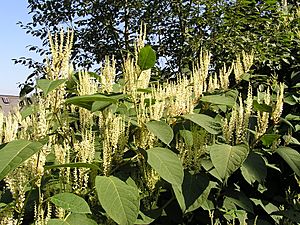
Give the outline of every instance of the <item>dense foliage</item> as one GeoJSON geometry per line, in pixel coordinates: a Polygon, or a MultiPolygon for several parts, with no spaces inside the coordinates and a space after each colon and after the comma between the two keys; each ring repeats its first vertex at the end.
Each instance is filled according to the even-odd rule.
{"type": "Polygon", "coordinates": [[[151,71],[156,61],[156,53],[149,45],[145,46],[145,27],[141,26],[140,33],[134,45],[133,53],[124,58],[121,78],[117,78],[116,59],[107,57],[99,75],[85,71],[74,71],[70,62],[73,37],[72,33],[49,36],[52,58],[47,60],[44,78],[36,81],[35,94],[31,96],[32,104],[15,113],[6,115],[0,114],[0,177],[1,181],[0,210],[1,224],[161,224],[295,224],[299,221],[300,213],[299,197],[300,155],[296,148],[299,143],[296,137],[299,133],[299,113],[284,109],[289,105],[298,106],[299,92],[299,82],[290,87],[277,80],[275,76],[258,76],[251,71],[255,57],[253,51],[242,51],[229,66],[225,65],[215,73],[210,73],[212,53],[202,48],[189,74],[181,76],[175,81],[159,82],[151,79],[151,71]]]}
{"type": "MultiPolygon", "coordinates": [[[[19,23],[28,33],[43,40],[43,47],[29,46],[29,50],[34,51],[42,55],[51,53],[46,49],[48,30],[52,33],[56,32],[62,27],[74,30],[75,36],[72,58],[76,66],[87,68],[103,63],[107,55],[114,55],[117,62],[117,71],[121,72],[128,50],[133,51],[132,41],[136,38],[136,32],[142,21],[147,24],[147,41],[157,53],[158,59],[155,70],[162,79],[191,72],[194,59],[198,56],[202,47],[213,53],[211,60],[212,64],[211,71],[218,71],[226,62],[227,66],[235,59],[235,53],[255,51],[255,66],[251,68],[258,74],[266,75],[276,73],[282,81],[287,81],[293,73],[299,70],[299,38],[295,34],[299,28],[299,11],[297,11],[297,1],[282,1],[287,3],[282,5],[276,0],[259,1],[255,0],[240,0],[236,1],[224,0],[140,0],[136,1],[87,0],[83,1],[75,0],[52,1],[28,0],[28,7],[32,16],[32,21],[26,24],[19,23]]],[[[36,69],[32,75],[44,76],[43,70],[44,64],[23,57],[15,61],[36,69]]],[[[29,92],[34,85],[34,80],[28,79],[22,94],[29,92]]]]}

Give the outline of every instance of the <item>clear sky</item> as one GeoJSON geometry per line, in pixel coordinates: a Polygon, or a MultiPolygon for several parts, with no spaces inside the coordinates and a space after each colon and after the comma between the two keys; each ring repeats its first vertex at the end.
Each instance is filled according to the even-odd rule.
{"type": "Polygon", "coordinates": [[[11,59],[16,58],[23,57],[30,57],[36,60],[41,58],[37,54],[33,52],[29,52],[26,46],[31,45],[36,45],[40,46],[40,40],[31,36],[30,34],[26,34],[16,23],[19,21],[26,22],[30,22],[31,18],[28,14],[27,4],[27,0],[1,0],[0,7],[0,76],[0,94],[9,94],[18,95],[19,91],[18,87],[18,83],[21,83],[25,81],[30,72],[25,66],[21,65],[15,65],[11,59]]]}

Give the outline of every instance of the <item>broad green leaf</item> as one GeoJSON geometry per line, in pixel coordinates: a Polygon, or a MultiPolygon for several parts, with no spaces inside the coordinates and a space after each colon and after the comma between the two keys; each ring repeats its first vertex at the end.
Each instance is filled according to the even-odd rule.
{"type": "Polygon", "coordinates": [[[146,151],[147,153],[148,159],[147,161],[152,168],[165,180],[173,185],[180,187],[181,187],[183,180],[184,176],[183,167],[180,160],[176,154],[170,150],[165,148],[155,147],[157,148],[152,148],[146,151]]]}
{"type": "Polygon", "coordinates": [[[266,213],[270,215],[278,224],[279,222],[279,221],[281,217],[282,216],[272,215],[272,213],[278,211],[279,209],[278,207],[271,203],[265,200],[251,198],[251,200],[255,205],[259,205],[264,209],[266,213]]]}
{"type": "Polygon", "coordinates": [[[300,116],[291,114],[289,114],[284,118],[287,120],[291,120],[300,121],[300,116]]]}
{"type": "MultiPolygon", "coordinates": [[[[123,94],[119,95],[109,96],[98,94],[94,94],[96,95],[88,95],[71,97],[65,101],[68,104],[72,104],[85,108],[92,111],[93,103],[98,101],[104,103],[102,102],[106,102],[110,104],[113,103],[117,103],[118,100],[124,96],[123,94]]],[[[95,105],[94,107],[94,112],[97,107],[95,105]]]]}
{"type": "Polygon", "coordinates": [[[242,175],[249,184],[252,184],[256,181],[260,182],[258,183],[263,183],[267,175],[267,167],[263,158],[259,155],[253,152],[250,152],[247,158],[244,162],[241,168],[242,175]]]}
{"type": "Polygon", "coordinates": [[[47,225],[73,225],[63,220],[59,219],[50,219],[49,221],[48,219],[47,225]]]}
{"type": "Polygon", "coordinates": [[[196,201],[209,185],[209,181],[208,177],[204,174],[192,174],[187,171],[185,171],[184,175],[184,179],[182,185],[182,191],[175,186],[172,186],[176,197],[179,204],[182,210],[183,211],[184,211],[194,204],[196,201]]]}
{"type": "Polygon", "coordinates": [[[66,222],[71,225],[97,225],[97,224],[94,220],[90,219],[84,214],[73,213],[67,217],[66,222]]]}
{"type": "Polygon", "coordinates": [[[30,105],[28,106],[21,111],[20,114],[21,112],[22,119],[24,119],[28,116],[32,115],[34,112],[34,105],[30,105]]]}
{"type": "Polygon", "coordinates": [[[213,165],[211,160],[209,159],[201,159],[201,166],[210,174],[216,178],[220,181],[222,182],[222,179],[218,173],[216,169],[213,165]]]}
{"type": "Polygon", "coordinates": [[[49,93],[54,90],[59,86],[65,82],[66,82],[66,79],[53,80],[41,79],[39,80],[37,80],[37,87],[41,89],[43,92],[45,96],[49,93]]]}
{"type": "Polygon", "coordinates": [[[186,114],[188,115],[183,115],[183,118],[190,120],[203,128],[208,132],[212,134],[218,134],[221,130],[221,128],[220,123],[213,118],[207,115],[203,114],[186,114]]]}
{"type": "Polygon", "coordinates": [[[298,176],[300,176],[300,153],[295,150],[289,147],[281,147],[277,149],[276,150],[276,151],[286,162],[293,170],[297,175],[298,176]]]}
{"type": "Polygon", "coordinates": [[[157,121],[153,120],[146,123],[146,126],[148,130],[152,133],[159,139],[164,143],[168,145],[169,145],[172,140],[174,136],[172,128],[166,123],[162,121],[157,121]]]}
{"type": "Polygon", "coordinates": [[[186,209],[184,196],[182,192],[182,187],[177,185],[172,185],[173,190],[178,203],[183,213],[186,209]]]}
{"type": "Polygon", "coordinates": [[[234,98],[230,97],[231,96],[217,95],[209,95],[201,97],[200,101],[207,102],[218,105],[226,105],[230,107],[233,107],[235,105],[235,101],[234,98]]]}
{"type": "Polygon", "coordinates": [[[255,100],[253,102],[253,108],[258,111],[267,112],[271,113],[272,111],[272,107],[266,104],[262,103],[261,104],[259,103],[255,100]]]}
{"type": "Polygon", "coordinates": [[[97,176],[95,180],[95,185],[97,194],[101,205],[105,211],[108,215],[110,217],[118,224],[123,225],[127,225],[134,224],[138,216],[139,210],[139,198],[138,191],[134,187],[127,184],[118,178],[112,176],[108,177],[102,176],[97,176]]]}
{"type": "Polygon", "coordinates": [[[212,188],[214,188],[216,186],[216,182],[214,182],[210,181],[208,185],[204,191],[202,193],[188,209],[187,207],[186,213],[189,212],[191,212],[201,207],[205,210],[209,210],[214,209],[214,205],[209,199],[208,201],[208,197],[212,188]]]}
{"type": "Polygon", "coordinates": [[[112,102],[108,101],[95,101],[95,103],[94,101],[92,105],[91,112],[93,112],[100,111],[112,104],[112,102]]]}
{"type": "Polygon", "coordinates": [[[90,163],[70,163],[66,164],[62,164],[46,166],[44,168],[47,170],[59,168],[69,167],[70,168],[82,168],[80,167],[89,168],[95,170],[100,170],[100,169],[97,165],[90,163]]]}
{"type": "Polygon", "coordinates": [[[139,66],[141,70],[146,70],[151,68],[155,65],[156,59],[156,54],[155,52],[150,45],[146,45],[148,46],[143,47],[140,51],[138,55],[138,66],[139,66]]]}
{"type": "Polygon", "coordinates": [[[14,140],[5,145],[4,147],[0,149],[0,180],[1,180],[10,172],[19,166],[25,161],[40,150],[42,146],[42,144],[38,142],[33,142],[25,140],[14,140]]]}
{"type": "Polygon", "coordinates": [[[152,223],[155,219],[156,218],[152,218],[146,215],[142,212],[140,211],[137,219],[134,224],[142,224],[140,225],[148,224],[152,223]]]}
{"type": "Polygon", "coordinates": [[[180,130],[179,132],[181,137],[183,137],[185,144],[190,147],[193,146],[193,133],[191,131],[187,130],[180,130]]]}
{"type": "Polygon", "coordinates": [[[221,177],[222,179],[227,180],[228,177],[240,167],[247,157],[248,155],[248,149],[245,145],[232,146],[225,144],[215,144],[213,145],[208,147],[208,148],[212,162],[218,173],[221,177]]]}
{"type": "Polygon", "coordinates": [[[186,172],[182,186],[182,191],[184,196],[186,208],[188,208],[194,204],[195,202],[205,190],[208,186],[209,185],[209,181],[208,177],[204,174],[193,174],[193,175],[188,172],[186,172]]]}
{"type": "Polygon", "coordinates": [[[62,193],[54,195],[50,198],[51,202],[57,206],[74,213],[91,213],[91,211],[88,204],[83,198],[72,193],[62,193]]]}
{"type": "Polygon", "coordinates": [[[261,139],[261,142],[262,140],[264,146],[269,146],[273,143],[279,138],[280,138],[280,135],[276,134],[264,134],[261,139]]]}
{"type": "Polygon", "coordinates": [[[254,213],[253,210],[253,206],[251,201],[243,192],[239,191],[230,191],[225,194],[227,199],[234,203],[236,205],[240,207],[248,212],[254,213]]]}

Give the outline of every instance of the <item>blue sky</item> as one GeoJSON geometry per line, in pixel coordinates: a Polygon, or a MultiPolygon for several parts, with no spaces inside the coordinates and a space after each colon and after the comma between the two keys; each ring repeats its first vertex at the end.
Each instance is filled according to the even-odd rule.
{"type": "Polygon", "coordinates": [[[0,15],[0,28],[1,32],[0,39],[0,94],[9,94],[18,95],[19,91],[17,83],[24,82],[26,78],[30,73],[26,66],[19,65],[15,65],[11,59],[16,58],[23,57],[30,57],[36,60],[41,58],[38,55],[32,52],[29,52],[26,46],[31,45],[36,45],[40,46],[41,44],[40,40],[29,35],[16,24],[19,21],[25,22],[29,22],[31,19],[30,15],[28,15],[27,0],[1,0],[0,15]]]}

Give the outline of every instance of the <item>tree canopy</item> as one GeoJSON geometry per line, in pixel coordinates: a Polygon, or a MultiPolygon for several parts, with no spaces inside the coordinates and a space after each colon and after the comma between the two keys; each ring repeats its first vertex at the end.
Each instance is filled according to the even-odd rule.
{"type": "MultiPolygon", "coordinates": [[[[159,58],[158,71],[163,71],[164,77],[170,77],[176,74],[190,72],[192,60],[199,56],[200,49],[205,48],[213,53],[212,59],[215,66],[211,69],[216,71],[223,66],[223,62],[231,63],[235,56],[243,51],[249,52],[254,51],[255,57],[253,69],[259,74],[277,73],[281,79],[286,79],[299,68],[299,30],[299,9],[297,12],[297,3],[291,1],[286,5],[282,5],[276,0],[261,1],[249,0],[232,1],[228,0],[176,0],[172,1],[164,0],[113,1],[109,0],[86,1],[74,0],[52,1],[28,0],[28,7],[32,16],[32,21],[26,24],[20,22],[20,26],[28,33],[43,40],[43,47],[30,46],[29,51],[35,51],[41,55],[49,55],[47,37],[48,32],[53,33],[62,28],[68,28],[74,30],[75,35],[72,59],[75,65],[90,68],[104,61],[106,55],[114,55],[120,66],[129,51],[133,49],[132,44],[141,23],[145,23],[147,27],[147,41],[156,51],[159,58]]],[[[37,69],[35,73],[40,73],[41,64],[24,57],[14,61],[37,69]]]]}

